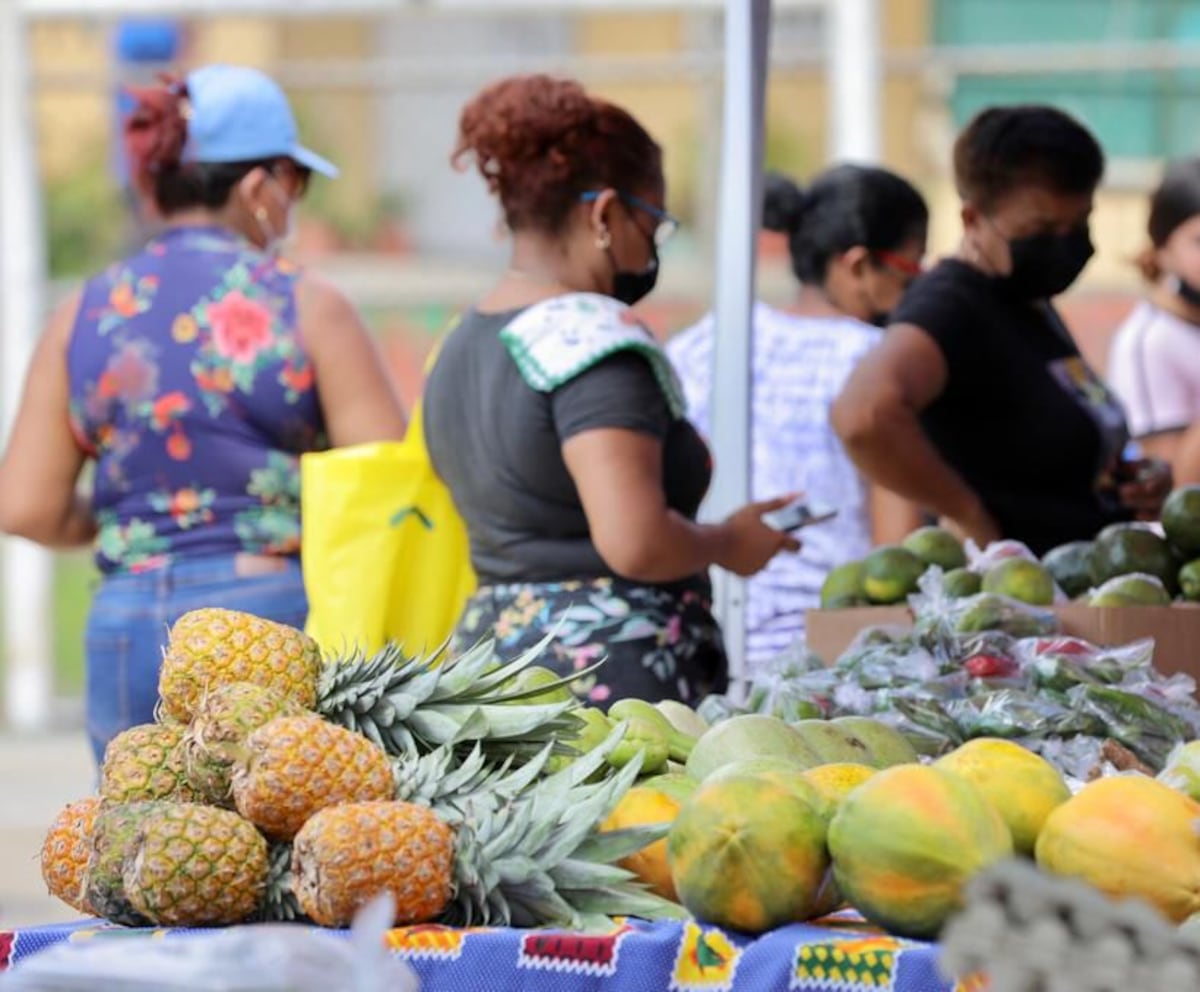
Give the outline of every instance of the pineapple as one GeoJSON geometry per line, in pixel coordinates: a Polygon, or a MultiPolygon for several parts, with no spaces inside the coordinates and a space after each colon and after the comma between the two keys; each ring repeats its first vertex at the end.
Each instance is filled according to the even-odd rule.
{"type": "Polygon", "coordinates": [[[238,611],[219,609],[200,609],[185,614],[172,626],[160,673],[159,692],[163,717],[182,723],[189,722],[205,693],[225,683],[249,681],[278,690],[310,710],[315,705],[317,676],[320,665],[320,649],[314,640],[297,629],[238,611]]]}
{"type": "Polygon", "coordinates": [[[364,735],[393,755],[425,754],[441,746],[478,741],[493,753],[530,755],[556,736],[568,736],[579,727],[579,720],[569,712],[577,705],[570,700],[547,703],[524,703],[527,699],[547,693],[548,686],[514,690],[510,679],[533,664],[549,646],[550,636],[518,658],[504,664],[497,659],[493,641],[484,641],[459,657],[443,661],[439,651],[426,658],[409,658],[393,643],[368,658],[358,655],[328,663],[320,673],[316,710],[328,719],[364,735]]]}
{"type": "Polygon", "coordinates": [[[509,802],[489,802],[486,793],[443,814],[401,801],[354,803],[326,808],[312,817],[297,834],[292,855],[297,899],[308,916],[327,925],[347,925],[357,908],[382,891],[394,894],[397,924],[436,921],[453,925],[570,926],[592,925],[607,915],[680,916],[681,908],[644,890],[631,873],[611,863],[662,837],[666,825],[600,833],[595,828],[635,780],[641,764],[638,756],[615,776],[595,784],[584,784],[587,777],[598,771],[622,734],[619,728],[605,744],[560,773],[535,783],[509,802]]]}
{"type": "Polygon", "coordinates": [[[102,806],[95,822],[92,837],[92,848],[86,872],[86,900],[96,913],[113,922],[131,926],[144,926],[150,922],[130,904],[124,888],[124,866],[136,836],[140,820],[153,811],[171,804],[160,802],[140,802],[102,806]]]}
{"type": "Polygon", "coordinates": [[[86,890],[86,876],[96,818],[100,811],[101,800],[97,797],[89,797],[69,804],[56,816],[47,833],[41,852],[41,867],[43,878],[50,893],[81,913],[95,916],[95,911],[88,902],[86,890]]]}
{"type": "Polygon", "coordinates": [[[181,744],[186,728],[179,725],[143,724],[123,731],[110,741],[106,749],[101,771],[100,794],[105,801],[115,803],[162,800],[189,802],[198,798],[186,778],[181,744]]]}
{"type": "Polygon", "coordinates": [[[250,733],[276,717],[299,715],[305,712],[299,704],[278,691],[249,682],[235,682],[218,686],[203,696],[190,726],[183,737],[183,756],[188,782],[205,803],[232,809],[232,769],[250,733]]]}
{"type": "Polygon", "coordinates": [[[123,863],[123,888],[134,909],[159,926],[195,926],[230,925],[247,920],[259,908],[268,879],[268,844],[254,826],[229,810],[193,804],[164,804],[138,817],[135,835],[123,863]]]}
{"type": "Polygon", "coordinates": [[[391,798],[396,788],[389,756],[367,739],[312,714],[274,719],[253,732],[246,743],[247,758],[234,769],[233,790],[237,810],[273,840],[290,840],[314,813],[333,804],[391,798]]]}
{"type": "Polygon", "coordinates": [[[427,807],[397,801],[344,803],[323,810],[311,818],[296,836],[293,853],[296,894],[300,907],[313,921],[324,926],[341,927],[349,925],[357,909],[383,891],[392,891],[397,904],[395,924],[404,925],[437,919],[451,898],[453,885],[454,830],[427,807]]]}

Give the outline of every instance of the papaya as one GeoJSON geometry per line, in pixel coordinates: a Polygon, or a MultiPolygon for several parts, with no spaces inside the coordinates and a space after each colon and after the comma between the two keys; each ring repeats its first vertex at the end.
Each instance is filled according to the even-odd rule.
{"type": "Polygon", "coordinates": [[[715,768],[703,781],[705,784],[735,777],[780,772],[794,771],[798,773],[804,770],[793,760],[775,755],[741,759],[715,768]]]}
{"type": "Polygon", "coordinates": [[[654,776],[638,780],[637,786],[656,790],[677,800],[681,803],[689,797],[698,788],[699,783],[684,773],[678,772],[667,772],[654,776]]]}
{"type": "Polygon", "coordinates": [[[934,940],[948,918],[962,907],[964,886],[977,872],[1013,854],[1012,836],[1000,815],[968,779],[931,766],[913,764],[896,766],[876,774],[846,796],[829,827],[828,842],[837,884],[848,901],[871,922],[898,936],[934,940]]]}
{"type": "Polygon", "coordinates": [[[687,773],[700,782],[719,767],[747,758],[768,757],[784,758],[805,769],[821,763],[820,759],[795,728],[779,718],[757,714],[746,714],[733,717],[715,724],[699,738],[688,757],[686,764],[687,773]]]}
{"type": "Polygon", "coordinates": [[[1058,770],[1043,758],[1008,740],[992,738],[979,738],[970,741],[935,762],[935,767],[960,775],[971,781],[997,810],[1011,832],[1016,853],[1029,857],[1033,856],[1037,837],[1051,812],[1070,798],[1070,791],[1058,770]]]}
{"type": "Polygon", "coordinates": [[[705,783],[684,803],[668,835],[668,855],[672,879],[680,901],[697,919],[723,928],[754,934],[821,915],[824,909],[821,903],[829,867],[825,823],[820,813],[792,788],[761,776],[749,775],[705,783]]]}
{"type": "Polygon", "coordinates": [[[1036,861],[1047,873],[1079,879],[1113,898],[1137,898],[1149,902],[1173,922],[1179,924],[1200,909],[1200,847],[1195,828],[1200,818],[1200,803],[1154,779],[1135,774],[1106,777],[1090,783],[1049,815],[1036,844],[1036,861]]]}
{"type": "Polygon", "coordinates": [[[801,772],[802,776],[831,804],[835,813],[837,808],[851,792],[877,773],[877,769],[863,764],[849,763],[831,763],[801,772]]]}
{"type": "Polygon", "coordinates": [[[818,719],[810,719],[797,722],[793,726],[808,746],[816,754],[820,764],[839,762],[851,762],[873,764],[874,758],[866,744],[844,725],[837,725],[832,722],[818,719]]]}
{"type": "MultiPolygon", "coordinates": [[[[648,784],[639,784],[628,790],[600,826],[600,831],[610,831],[634,827],[674,822],[684,801],[648,784]]],[[[668,861],[667,842],[665,837],[617,862],[620,866],[634,873],[652,891],[666,899],[678,901],[668,861]]]]}
{"type": "Polygon", "coordinates": [[[866,745],[871,755],[871,760],[863,762],[877,768],[883,768],[899,764],[915,763],[918,758],[915,748],[901,732],[877,720],[862,716],[846,716],[833,719],[830,723],[834,726],[848,731],[866,745]]]}

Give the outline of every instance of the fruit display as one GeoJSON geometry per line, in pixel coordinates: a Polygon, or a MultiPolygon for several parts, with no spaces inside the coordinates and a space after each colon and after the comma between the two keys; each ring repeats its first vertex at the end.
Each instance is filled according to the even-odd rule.
{"type": "Polygon", "coordinates": [[[487,642],[457,657],[410,658],[391,645],[371,658],[319,659],[304,634],[232,610],[190,612],[171,629],[160,682],[160,723],[131,728],[111,740],[102,766],[100,795],[71,804],[52,823],[42,849],[42,872],[49,889],[73,907],[126,925],[209,926],[308,916],[327,925],[344,926],[361,903],[386,890],[395,896],[397,921],[578,926],[611,915],[672,916],[683,910],[650,890],[623,863],[665,836],[670,823],[645,816],[603,832],[600,827],[634,785],[645,764],[687,758],[693,740],[652,705],[621,707],[627,718],[591,717],[572,695],[544,701],[571,679],[513,681],[537,660],[546,643],[512,661],[501,661],[487,642]]]}
{"type": "Polygon", "coordinates": [[[1056,808],[1068,800],[1071,794],[1062,774],[1046,760],[1010,741],[1000,739],[980,738],[969,742],[935,762],[934,767],[951,772],[972,782],[1001,815],[1011,834],[1015,851],[1030,858],[1046,820],[1056,808]]]}
{"type": "Polygon", "coordinates": [[[841,564],[829,572],[821,591],[820,606],[829,609],[902,603],[917,592],[922,574],[935,567],[945,574],[945,591],[954,598],[974,597],[983,591],[1040,607],[1076,599],[1097,607],[1168,606],[1174,597],[1200,602],[1200,486],[1190,485],[1175,490],[1165,502],[1159,525],[1140,522],[1118,523],[1105,527],[1091,540],[1073,541],[1050,550],[1039,560],[1019,542],[1001,541],[981,551],[971,546],[966,548],[948,531],[935,527],[921,527],[897,546],[877,548],[863,560],[841,564]],[[1115,582],[1128,577],[1137,577],[1137,582],[1115,582]]]}
{"type": "Polygon", "coordinates": [[[830,865],[826,842],[826,825],[820,809],[789,786],[762,776],[748,775],[705,783],[684,805],[671,830],[669,842],[670,869],[674,885],[684,905],[702,920],[738,931],[756,933],[819,915],[819,900],[830,865]]]}
{"type": "Polygon", "coordinates": [[[974,874],[1013,853],[1012,837],[999,811],[970,780],[935,767],[914,764],[897,766],[871,777],[844,800],[830,825],[828,843],[840,892],[869,920],[900,936],[935,938],[946,921],[961,905],[963,888],[974,874]]]}
{"type": "MultiPolygon", "coordinates": [[[[1105,742],[1114,742],[1151,770],[1160,770],[1175,747],[1200,735],[1200,706],[1194,698],[1195,681],[1185,674],[1163,675],[1153,667],[1153,641],[1145,640],[1105,650],[1080,639],[1060,635],[1052,614],[1044,626],[1041,608],[998,597],[998,611],[985,619],[981,601],[955,601],[943,593],[938,572],[922,578],[922,593],[912,599],[916,622],[912,628],[871,627],[861,631],[849,648],[828,667],[812,656],[789,658],[774,673],[751,680],[743,702],[731,696],[709,697],[697,709],[719,727],[752,714],[760,720],[769,715],[797,727],[814,718],[844,727],[849,719],[865,717],[900,732],[911,749],[935,758],[974,738],[1007,738],[1041,755],[1072,779],[1087,780],[1109,764],[1105,742]],[[985,630],[973,629],[987,619],[985,630]]],[[[748,756],[736,730],[727,730],[732,744],[710,747],[703,737],[697,745],[696,762],[730,761],[748,756]]],[[[783,752],[800,745],[778,728],[773,733],[783,752]]],[[[826,753],[823,760],[880,764],[845,754],[826,753]]],[[[889,763],[913,760],[901,751],[889,763]]]]}
{"type": "Polygon", "coordinates": [[[1196,825],[1200,818],[1200,803],[1152,778],[1136,774],[1106,778],[1089,784],[1048,817],[1036,844],[1037,864],[1048,873],[1080,879],[1112,897],[1135,897],[1147,901],[1175,923],[1181,923],[1200,910],[1200,847],[1196,839],[1196,825]]]}

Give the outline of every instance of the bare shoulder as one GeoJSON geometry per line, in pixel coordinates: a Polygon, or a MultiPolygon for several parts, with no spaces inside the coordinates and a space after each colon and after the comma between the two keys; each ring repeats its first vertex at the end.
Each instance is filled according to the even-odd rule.
{"type": "Polygon", "coordinates": [[[324,276],[305,270],[296,281],[296,298],[300,320],[308,333],[319,333],[333,325],[344,327],[348,323],[361,324],[358,312],[345,293],[324,276]]]}
{"type": "Polygon", "coordinates": [[[82,288],[77,288],[54,306],[46,320],[42,337],[45,342],[65,350],[69,343],[80,308],[83,294],[82,288]]]}

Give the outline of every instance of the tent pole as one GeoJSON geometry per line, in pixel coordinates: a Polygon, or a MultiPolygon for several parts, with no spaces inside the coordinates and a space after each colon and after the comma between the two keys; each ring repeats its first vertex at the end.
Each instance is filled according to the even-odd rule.
{"type": "MultiPolygon", "coordinates": [[[[0,441],[6,442],[19,404],[25,374],[42,319],[45,255],[36,154],[33,99],[30,91],[27,26],[17,4],[0,1],[0,287],[0,441]]],[[[53,560],[51,554],[29,542],[14,538],[3,539],[0,596],[3,600],[4,715],[9,726],[23,730],[42,729],[49,721],[53,679],[50,604],[53,560]]]]}
{"type": "MultiPolygon", "coordinates": [[[[718,520],[747,502],[751,494],[751,392],[752,378],[750,329],[755,291],[756,249],[761,210],[765,99],[771,0],[728,0],[725,10],[725,80],[720,187],[717,220],[712,440],[716,473],[705,513],[718,520]]],[[[715,611],[724,631],[732,692],[737,696],[744,688],[741,682],[748,674],[746,663],[745,581],[721,569],[715,570],[715,611]]]]}

